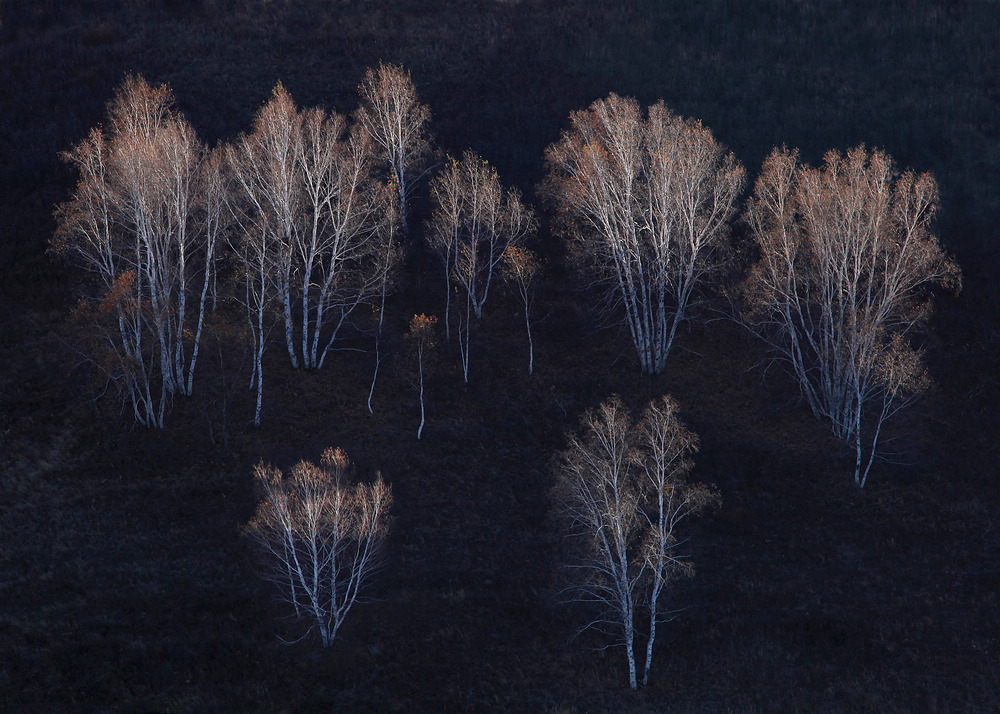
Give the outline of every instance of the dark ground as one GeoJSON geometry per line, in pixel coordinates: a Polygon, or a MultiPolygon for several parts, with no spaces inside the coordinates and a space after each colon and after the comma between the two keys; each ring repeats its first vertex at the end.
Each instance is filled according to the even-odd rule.
{"type": "MultiPolygon", "coordinates": [[[[0,711],[36,711],[762,711],[1000,711],[998,418],[996,243],[1000,204],[1000,81],[996,72],[1000,6],[992,2],[703,2],[366,2],[182,1],[0,2],[0,711]],[[69,348],[64,322],[75,297],[75,275],[43,254],[55,207],[72,189],[73,175],[56,157],[103,119],[103,106],[127,70],[171,85],[182,109],[210,142],[235,137],[280,79],[300,104],[352,110],[358,80],[378,60],[404,63],[432,111],[437,144],[453,154],[473,147],[527,194],[541,177],[543,148],[557,137],[569,113],[614,90],[700,118],[745,164],[751,177],[773,145],[799,146],[808,161],[862,142],[884,148],[904,167],[933,171],[942,188],[940,236],[966,273],[962,295],[941,297],[925,340],[935,388],[897,424],[899,462],[880,466],[863,492],[851,483],[852,457],[800,403],[785,377],[756,369],[759,347],[726,321],[693,324],[660,378],[641,378],[622,336],[590,328],[587,296],[575,292],[560,265],[561,249],[542,227],[540,249],[555,266],[540,298],[535,376],[525,375],[525,345],[514,299],[498,298],[482,326],[468,391],[449,345],[431,380],[425,438],[414,440],[419,409],[397,357],[378,386],[373,417],[365,407],[373,359],[342,352],[318,375],[296,374],[271,350],[263,428],[252,430],[240,352],[210,338],[194,399],[178,402],[162,434],[133,428],[108,401],[91,401],[87,374],[69,348]],[[616,392],[637,409],[664,391],[676,395],[702,444],[694,476],[719,485],[724,506],[689,530],[698,575],[671,596],[684,615],[663,629],[649,688],[628,692],[622,655],[595,635],[569,640],[581,613],[556,603],[558,541],[548,515],[549,462],[585,410],[616,392]],[[252,550],[239,533],[254,509],[251,469],[261,458],[286,467],[331,445],[343,446],[365,475],[381,469],[397,499],[386,568],[331,650],[280,643],[298,632],[257,576],[252,550]]],[[[390,333],[397,342],[413,312],[440,312],[438,276],[429,262],[415,260],[391,306],[390,333]]]]}

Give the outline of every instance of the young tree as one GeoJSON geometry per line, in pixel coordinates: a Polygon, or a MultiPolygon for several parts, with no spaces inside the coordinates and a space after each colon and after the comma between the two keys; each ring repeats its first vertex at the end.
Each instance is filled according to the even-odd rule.
{"type": "Polygon", "coordinates": [[[434,209],[427,225],[426,238],[431,248],[438,256],[444,271],[446,299],[444,315],[445,339],[450,341],[452,277],[466,209],[464,204],[466,199],[463,188],[463,175],[453,157],[448,159],[445,170],[438,174],[431,182],[430,191],[434,209]]]}
{"type": "Polygon", "coordinates": [[[254,477],[264,496],[245,532],[262,547],[272,581],[278,586],[282,599],[293,606],[296,618],[307,621],[319,634],[323,647],[329,647],[369,578],[377,572],[381,564],[379,554],[388,530],[389,512],[392,501],[391,489],[378,474],[373,484],[349,485],[351,464],[341,449],[328,449],[323,453],[320,467],[302,460],[287,476],[274,467],[258,464],[254,477]]]}
{"type": "Polygon", "coordinates": [[[424,392],[424,375],[426,366],[436,346],[434,333],[437,317],[420,314],[413,317],[411,321],[407,338],[417,361],[417,384],[421,413],[421,418],[416,439],[420,440],[425,421],[424,392]]]}
{"type": "Polygon", "coordinates": [[[469,352],[472,316],[481,318],[494,276],[508,247],[518,244],[535,230],[536,223],[531,209],[522,203],[519,193],[512,189],[503,191],[496,170],[472,152],[466,152],[461,162],[449,157],[443,172],[432,181],[431,194],[435,206],[428,228],[428,241],[441,259],[448,279],[449,302],[446,306],[446,320],[450,307],[450,287],[454,281],[461,289],[466,301],[465,316],[459,315],[459,344],[462,355],[464,378],[468,381],[469,352]]]}
{"type": "Polygon", "coordinates": [[[515,285],[524,306],[524,315],[529,346],[529,360],[528,369],[529,375],[533,373],[533,342],[531,328],[531,308],[534,296],[534,287],[540,272],[541,268],[538,258],[532,251],[515,246],[511,246],[504,253],[503,275],[507,281],[515,285]]]}
{"type": "MultiPolygon", "coordinates": [[[[253,344],[253,361],[249,389],[255,389],[254,426],[261,426],[261,420],[264,378],[263,371],[263,358],[267,343],[267,337],[273,322],[274,291],[272,287],[273,269],[273,245],[265,223],[252,207],[253,203],[240,199],[242,194],[235,189],[229,197],[236,223],[240,229],[232,235],[232,247],[239,260],[239,268],[244,294],[243,303],[247,311],[247,320],[253,344]]],[[[233,147],[227,147],[227,163],[234,164],[233,147]]]]}
{"type": "Polygon", "coordinates": [[[141,77],[128,75],[109,105],[109,133],[98,128],[63,157],[77,169],[81,178],[71,199],[57,209],[57,230],[51,248],[75,261],[97,277],[107,309],[96,314],[110,315],[110,325],[100,326],[112,365],[103,366],[130,400],[136,420],[147,426],[163,427],[168,401],[176,394],[191,395],[195,371],[218,240],[223,227],[218,152],[211,152],[198,140],[190,124],[174,110],[172,93],[165,87],[152,87],[141,77]]]}
{"type": "Polygon", "coordinates": [[[920,353],[909,345],[909,336],[929,315],[932,286],[960,287],[960,268],[942,250],[930,228],[939,203],[936,183],[929,174],[899,173],[890,156],[858,146],[845,155],[829,151],[821,169],[800,165],[797,152],[776,148],[764,164],[745,214],[759,256],[746,285],[746,324],[768,342],[776,358],[796,377],[803,395],[815,416],[829,421],[836,436],[855,447],[855,482],[863,488],[879,447],[879,440],[884,423],[912,400],[926,384],[920,353]]]}
{"type": "Polygon", "coordinates": [[[381,260],[382,264],[380,297],[378,306],[373,308],[377,313],[378,318],[376,332],[375,355],[375,364],[372,381],[367,402],[369,413],[374,414],[372,400],[382,359],[381,346],[382,333],[384,321],[386,298],[393,286],[393,277],[396,271],[395,269],[402,257],[402,252],[396,241],[396,231],[397,223],[389,220],[388,227],[388,234],[381,260]]]}
{"type": "Polygon", "coordinates": [[[398,208],[404,234],[409,235],[407,216],[407,201],[413,191],[414,177],[419,175],[430,149],[427,125],[430,119],[430,110],[419,102],[410,74],[400,66],[380,63],[377,69],[368,69],[359,88],[362,104],[356,115],[356,121],[379,148],[382,157],[389,166],[398,198],[398,208]]]}
{"type": "Polygon", "coordinates": [[[649,108],[646,117],[637,102],[613,94],[570,116],[571,128],[546,150],[547,177],[542,189],[557,210],[564,232],[574,242],[575,254],[597,283],[605,287],[604,308],[614,314],[621,309],[638,353],[642,373],[661,374],[679,325],[687,317],[693,294],[718,262],[727,228],[744,183],[744,171],[732,154],[725,154],[710,132],[697,121],[675,116],[661,101],[649,108]]]}
{"type": "Polygon", "coordinates": [[[571,435],[568,449],[560,455],[555,466],[555,498],[578,554],[569,567],[574,583],[569,590],[573,600],[594,606],[595,617],[581,629],[596,628],[608,634],[625,649],[631,689],[647,684],[658,624],[673,618],[663,607],[664,588],[675,578],[693,575],[693,566],[679,551],[677,528],[687,516],[698,514],[720,501],[715,488],[685,482],[692,467],[690,455],[697,450],[697,437],[678,420],[676,401],[666,396],[649,404],[638,425],[631,419],[619,398],[613,397],[582,419],[583,435],[571,435]],[[637,615],[648,617],[645,659],[641,676],[637,673],[636,650],[637,615]]]}

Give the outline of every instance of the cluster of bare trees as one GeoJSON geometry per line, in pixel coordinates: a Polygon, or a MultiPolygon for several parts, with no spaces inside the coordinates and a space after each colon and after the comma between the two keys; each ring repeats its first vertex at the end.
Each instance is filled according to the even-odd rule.
{"type": "MultiPolygon", "coordinates": [[[[581,435],[571,434],[568,447],[554,462],[554,498],[572,553],[568,564],[570,601],[588,606],[593,616],[582,629],[597,628],[625,649],[631,688],[648,683],[658,625],[675,617],[663,602],[672,581],[695,573],[678,537],[682,522],[721,502],[716,488],[688,481],[699,439],[680,422],[677,403],[668,395],[649,403],[639,420],[634,420],[619,397],[613,397],[583,417],[581,435]],[[645,624],[645,658],[636,657],[637,637],[645,624]]],[[[253,473],[262,498],[244,532],[256,543],[263,557],[264,569],[283,603],[290,605],[296,619],[307,624],[306,636],[315,630],[324,648],[331,645],[352,607],[361,600],[366,582],[382,568],[381,551],[388,532],[392,492],[379,473],[371,484],[356,483],[349,460],[341,449],[326,449],[318,466],[302,460],[287,473],[260,462],[253,473]]],[[[421,402],[424,359],[432,347],[435,318],[417,314],[411,322],[409,335],[419,359],[421,402]]]]}
{"type": "MultiPolygon", "coordinates": [[[[198,141],[188,122],[173,109],[170,91],[129,76],[109,106],[110,132],[98,129],[65,156],[81,174],[74,196],[57,210],[59,225],[53,248],[80,261],[100,279],[100,289],[93,296],[98,328],[87,352],[131,404],[137,422],[161,428],[173,394],[190,395],[208,298],[217,303],[215,262],[221,246],[237,259],[233,295],[244,305],[253,351],[250,385],[256,392],[254,424],[261,424],[265,350],[274,327],[283,328],[285,348],[293,368],[319,370],[343,329],[363,305],[378,302],[380,336],[387,292],[401,255],[399,233],[409,234],[407,212],[415,181],[428,171],[430,111],[418,101],[409,73],[399,66],[382,64],[367,72],[359,88],[362,103],[352,119],[323,109],[300,109],[280,83],[258,113],[251,131],[211,152],[198,141]]],[[[430,189],[435,208],[424,233],[443,261],[448,290],[444,324],[449,337],[451,287],[461,288],[466,305],[457,325],[464,377],[468,380],[472,316],[479,318],[507,249],[519,244],[536,229],[534,216],[515,190],[504,190],[494,168],[468,151],[461,161],[449,160],[430,189]]],[[[524,301],[530,341],[530,284],[538,260],[522,256],[512,274],[524,301]]]]}
{"type": "Polygon", "coordinates": [[[172,93],[164,87],[152,87],[140,77],[128,76],[109,105],[109,129],[96,128],[64,157],[80,172],[74,196],[57,210],[58,228],[52,244],[54,250],[71,258],[94,276],[103,298],[91,312],[95,326],[89,356],[105,371],[140,424],[161,428],[172,396],[191,394],[208,297],[215,284],[214,263],[225,221],[224,157],[205,147],[185,118],[174,109],[172,93]]]}
{"type": "Polygon", "coordinates": [[[474,153],[466,151],[461,161],[449,157],[442,172],[431,182],[431,193],[434,209],[427,228],[427,240],[443,264],[446,281],[445,330],[450,339],[451,292],[453,286],[458,287],[466,305],[457,310],[458,336],[464,379],[468,382],[472,318],[480,319],[495,276],[499,271],[507,249],[517,246],[535,231],[536,223],[532,210],[523,203],[518,192],[513,189],[504,190],[495,169],[474,153]]]}
{"type": "Polygon", "coordinates": [[[251,386],[256,388],[255,425],[260,423],[263,386],[263,357],[275,316],[283,324],[286,350],[293,368],[318,369],[359,306],[384,297],[400,254],[396,238],[411,185],[407,179],[427,154],[426,123],[430,113],[417,102],[408,74],[399,67],[384,65],[368,73],[361,89],[364,103],[353,122],[334,112],[299,109],[281,84],[258,113],[252,131],[210,152],[197,138],[189,123],[175,110],[169,89],[150,85],[140,77],[128,77],[109,105],[109,132],[97,128],[65,157],[81,174],[74,196],[57,210],[58,228],[52,248],[80,262],[99,279],[92,312],[98,329],[87,353],[124,395],[139,423],[162,428],[170,400],[176,394],[190,395],[208,298],[217,299],[215,263],[220,247],[228,246],[237,259],[241,298],[254,344],[251,386]]]}
{"type": "Polygon", "coordinates": [[[300,111],[280,84],[256,117],[254,130],[226,149],[234,187],[230,203],[236,226],[233,241],[243,262],[246,301],[255,342],[254,378],[259,389],[255,421],[259,425],[263,351],[266,343],[269,307],[276,304],[283,318],[286,348],[293,368],[320,369],[343,325],[360,305],[383,293],[395,262],[394,225],[399,217],[387,184],[376,177],[373,145],[367,133],[350,126],[343,116],[318,109],[300,111]]]}
{"type": "MultiPolygon", "coordinates": [[[[739,319],[767,342],[776,357],[790,369],[815,416],[829,420],[836,435],[854,447],[856,484],[863,487],[878,452],[883,425],[927,385],[920,352],[912,346],[914,329],[927,318],[931,286],[957,287],[961,281],[957,265],[945,255],[930,227],[938,206],[937,187],[929,174],[900,173],[887,155],[858,147],[844,156],[831,151],[820,170],[800,165],[795,151],[775,150],[764,165],[744,215],[758,257],[742,290],[745,299],[739,319]]],[[[699,122],[677,118],[660,101],[645,114],[635,101],[613,95],[570,117],[571,128],[545,152],[548,171],[544,191],[587,274],[604,289],[604,309],[629,327],[643,373],[661,373],[680,322],[688,316],[692,299],[725,254],[725,237],[744,183],[744,171],[699,122]]]]}
{"type": "MultiPolygon", "coordinates": [[[[222,283],[244,312],[254,348],[250,387],[256,391],[255,425],[261,422],[265,350],[277,325],[293,369],[319,370],[363,305],[377,307],[381,335],[386,296],[401,258],[400,238],[411,233],[407,216],[416,181],[430,170],[429,110],[418,101],[410,76],[400,67],[384,64],[367,72],[360,86],[361,106],[352,118],[319,109],[300,109],[280,84],[256,115],[252,130],[228,144],[209,150],[175,107],[170,91],[130,75],[109,104],[107,129],[96,128],[65,156],[80,174],[75,192],[58,210],[53,249],[87,269],[94,289],[79,311],[91,321],[86,353],[106,374],[139,424],[161,428],[173,397],[191,394],[206,314],[219,300],[218,264],[224,247],[234,268],[222,283]]],[[[865,486],[887,422],[928,383],[912,336],[929,313],[932,287],[959,287],[960,273],[931,230],[939,196],[932,176],[899,171],[887,154],[859,147],[843,155],[831,151],[820,168],[802,165],[795,151],[775,150],[764,164],[743,215],[757,257],[744,284],[741,321],[762,338],[796,379],[809,408],[855,450],[855,482],[865,486]]],[[[728,234],[745,181],[744,169],[699,122],[676,116],[661,102],[647,108],[613,94],[570,116],[570,127],[546,152],[547,175],[541,191],[584,274],[599,288],[599,307],[629,329],[643,374],[661,374],[677,334],[703,288],[712,287],[729,250],[728,234]]],[[[698,440],[679,420],[677,402],[664,395],[635,419],[616,396],[589,413],[554,465],[555,497],[571,544],[572,601],[592,605],[591,627],[610,634],[625,650],[631,688],[647,683],[659,624],[674,616],[663,601],[671,582],[694,572],[677,539],[681,522],[720,502],[716,489],[688,481],[698,440]]],[[[326,450],[319,466],[302,461],[287,474],[261,463],[254,472],[263,497],[247,531],[260,545],[282,597],[328,647],[378,565],[393,496],[380,476],[370,485],[353,483],[350,463],[341,450],[326,450]]],[[[443,327],[450,340],[453,315],[464,380],[468,383],[473,325],[481,317],[497,276],[503,276],[523,303],[530,374],[533,370],[532,305],[542,263],[526,246],[539,223],[517,190],[503,187],[495,167],[469,150],[459,159],[447,158],[430,182],[431,214],[422,228],[427,247],[440,259],[446,291],[443,327]]],[[[436,345],[436,317],[419,314],[411,319],[406,337],[416,364],[414,386],[420,395],[420,440],[425,426],[425,376],[436,345]]]]}
{"type": "MultiPolygon", "coordinates": [[[[191,394],[207,307],[218,301],[216,264],[223,246],[235,257],[237,290],[253,340],[251,387],[256,389],[255,425],[261,422],[264,352],[273,327],[281,326],[292,367],[318,370],[362,305],[377,305],[380,336],[386,296],[401,257],[400,238],[409,234],[408,208],[416,180],[436,168],[429,185],[431,211],[421,234],[443,269],[446,296],[442,322],[448,341],[454,324],[464,380],[469,381],[473,329],[500,274],[522,300],[529,352],[528,371],[533,372],[532,301],[541,262],[526,246],[539,223],[517,190],[503,187],[496,169],[471,150],[436,167],[430,159],[429,110],[419,102],[408,72],[385,63],[367,72],[359,88],[361,105],[352,118],[319,109],[300,109],[280,84],[257,114],[251,132],[210,151],[174,107],[169,90],[129,76],[109,105],[107,130],[98,128],[65,156],[81,176],[71,200],[59,207],[54,249],[86,267],[98,288],[88,313],[95,320],[87,353],[106,373],[142,425],[161,427],[172,397],[191,394]]],[[[766,341],[799,382],[805,400],[856,452],[855,480],[864,485],[877,453],[885,421],[907,404],[926,382],[912,335],[928,313],[930,287],[959,285],[959,269],[943,252],[930,228],[939,202],[932,177],[899,172],[887,155],[858,148],[844,156],[832,151],[821,168],[802,166],[793,150],[776,150],[765,163],[743,216],[757,257],[745,282],[740,320],[766,341]]],[[[570,127],[545,152],[547,174],[540,190],[583,275],[596,287],[603,313],[629,329],[642,373],[662,373],[680,325],[693,314],[698,294],[719,285],[720,267],[730,254],[728,236],[746,172],[700,122],[675,115],[661,101],[649,107],[613,94],[570,116],[570,127]]],[[[429,346],[429,326],[421,326],[417,343],[429,346]]]]}

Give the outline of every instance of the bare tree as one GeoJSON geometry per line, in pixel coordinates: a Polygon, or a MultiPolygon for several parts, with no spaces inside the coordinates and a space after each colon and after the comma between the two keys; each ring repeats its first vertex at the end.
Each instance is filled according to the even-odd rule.
{"type": "Polygon", "coordinates": [[[379,475],[372,484],[348,484],[352,464],[341,449],[328,449],[323,453],[320,466],[304,461],[297,464],[287,476],[275,467],[258,464],[254,477],[264,496],[245,531],[263,548],[271,579],[277,585],[283,600],[293,606],[296,618],[307,621],[319,634],[324,648],[331,645],[351,608],[356,604],[367,581],[380,567],[379,553],[388,530],[391,489],[379,475]]]}
{"type": "Polygon", "coordinates": [[[409,72],[397,65],[380,63],[377,69],[368,69],[359,88],[362,104],[356,115],[356,120],[377,146],[390,169],[398,198],[399,213],[404,233],[408,236],[407,203],[430,149],[427,125],[430,119],[430,112],[426,105],[420,103],[409,72]]]}
{"type": "Polygon", "coordinates": [[[114,367],[103,365],[131,402],[135,419],[146,426],[163,427],[167,404],[174,394],[191,395],[209,288],[214,283],[213,268],[222,222],[223,195],[219,188],[219,156],[199,142],[190,124],[174,110],[172,93],[165,87],[152,87],[141,77],[128,75],[109,105],[109,133],[96,129],[64,157],[81,175],[73,197],[57,209],[58,227],[51,248],[71,258],[97,277],[112,315],[110,328],[102,328],[114,367]]]}
{"type": "Polygon", "coordinates": [[[514,189],[503,190],[496,170],[472,152],[466,152],[460,162],[450,157],[442,173],[432,181],[431,193],[435,206],[428,228],[428,241],[441,259],[448,279],[449,297],[446,306],[446,321],[450,310],[450,289],[453,282],[462,290],[466,303],[465,316],[459,314],[459,344],[462,356],[464,378],[468,381],[469,354],[472,317],[480,318],[493,280],[508,247],[518,244],[535,230],[536,224],[533,213],[521,200],[519,193],[514,189]]]}
{"type": "Polygon", "coordinates": [[[800,165],[797,152],[776,148],[765,163],[745,215],[760,256],[747,282],[745,323],[769,343],[775,357],[793,373],[814,415],[829,421],[836,436],[855,447],[855,482],[863,488],[878,450],[883,424],[913,399],[927,383],[920,352],[909,345],[911,333],[928,317],[932,286],[960,287],[960,268],[942,250],[930,228],[939,203],[936,183],[929,174],[899,173],[890,156],[858,146],[845,156],[834,151],[827,154],[822,169],[800,165]]]}
{"type": "MultiPolygon", "coordinates": [[[[273,289],[284,319],[286,349],[293,366],[298,368],[299,361],[294,339],[292,280],[293,276],[294,238],[304,211],[301,179],[296,163],[301,151],[302,129],[298,112],[289,94],[280,84],[275,87],[271,99],[260,110],[255,119],[253,133],[240,137],[229,149],[227,155],[234,179],[237,194],[233,198],[243,225],[242,240],[257,242],[241,251],[244,256],[252,255],[265,280],[261,283],[269,291],[273,289]]],[[[265,302],[263,293],[257,306],[265,302]]]]}
{"type": "MultiPolygon", "coordinates": [[[[232,248],[239,261],[239,272],[242,280],[244,296],[243,303],[247,311],[247,322],[253,342],[253,360],[249,388],[255,390],[254,426],[261,426],[264,375],[263,370],[263,359],[273,318],[275,292],[272,288],[274,248],[265,218],[255,208],[251,193],[245,192],[246,184],[241,189],[234,189],[229,195],[230,203],[236,223],[240,230],[231,235],[232,248]],[[251,200],[243,199],[249,195],[251,200]]],[[[227,164],[234,167],[239,159],[235,153],[236,149],[230,146],[227,150],[227,164]]],[[[235,169],[233,176],[238,178],[239,172],[235,169]]]]}
{"type": "Polygon", "coordinates": [[[307,228],[299,233],[296,248],[301,279],[297,288],[301,294],[302,310],[301,326],[303,363],[307,369],[319,369],[345,321],[358,306],[383,294],[387,284],[386,274],[393,268],[392,225],[399,215],[391,203],[386,186],[377,180],[372,171],[372,146],[364,134],[356,132],[346,139],[344,119],[334,113],[328,117],[320,110],[310,110],[304,115],[301,169],[306,197],[307,228]]]}
{"type": "Polygon", "coordinates": [[[666,587],[676,578],[693,575],[693,565],[680,553],[677,528],[684,519],[720,502],[715,488],[685,482],[693,465],[689,457],[697,448],[697,437],[678,420],[676,401],[666,396],[650,404],[638,424],[631,419],[620,399],[615,396],[582,418],[583,435],[571,435],[569,448],[559,456],[554,469],[557,481],[555,495],[577,553],[569,568],[574,582],[569,591],[573,602],[591,604],[596,615],[582,629],[595,628],[610,635],[626,652],[631,688],[647,684],[658,624],[673,618],[662,602],[666,587]],[[648,616],[645,660],[641,676],[637,673],[636,648],[637,616],[648,616]]]}
{"type": "Polygon", "coordinates": [[[542,191],[557,209],[564,233],[574,241],[575,253],[595,282],[605,287],[603,307],[613,316],[622,311],[636,348],[643,373],[661,374],[680,323],[688,316],[693,295],[709,271],[717,265],[726,232],[744,182],[744,171],[732,154],[725,154],[710,132],[697,121],[675,116],[661,101],[649,108],[647,117],[635,100],[612,95],[570,115],[571,128],[546,151],[547,176],[542,191]]]}
{"type": "Polygon", "coordinates": [[[430,192],[435,207],[429,220],[426,233],[427,240],[431,248],[438,256],[444,271],[446,299],[444,314],[445,339],[450,341],[452,277],[466,210],[464,205],[466,199],[463,188],[463,175],[456,160],[449,157],[444,170],[432,180],[430,192]]]}
{"type": "Polygon", "coordinates": [[[375,357],[375,364],[372,381],[367,402],[369,413],[374,414],[372,401],[382,359],[381,346],[382,333],[384,321],[386,299],[394,284],[395,269],[402,257],[402,252],[396,240],[396,232],[397,222],[390,220],[388,224],[388,235],[384,245],[381,260],[382,265],[380,297],[378,306],[373,308],[377,313],[378,318],[376,332],[375,357]]]}
{"type": "Polygon", "coordinates": [[[284,318],[286,348],[293,366],[319,370],[343,327],[357,307],[384,293],[396,253],[392,248],[392,224],[398,218],[385,185],[376,179],[372,167],[372,144],[362,132],[349,133],[342,116],[317,109],[299,112],[281,84],[257,116],[253,133],[240,138],[228,154],[240,195],[238,215],[244,227],[243,240],[257,243],[240,251],[252,259],[255,278],[264,277],[259,286],[273,292],[284,318]]]}
{"type": "Polygon", "coordinates": [[[426,367],[436,345],[434,333],[437,317],[420,314],[413,317],[411,321],[407,337],[417,362],[417,384],[421,413],[421,418],[416,438],[420,440],[425,421],[424,390],[424,378],[426,367]]]}
{"type": "Polygon", "coordinates": [[[533,342],[531,328],[531,309],[534,297],[534,290],[535,284],[541,271],[541,267],[537,256],[532,251],[515,246],[511,246],[504,253],[503,275],[509,282],[514,284],[524,306],[524,316],[529,347],[528,373],[533,375],[533,342]]]}

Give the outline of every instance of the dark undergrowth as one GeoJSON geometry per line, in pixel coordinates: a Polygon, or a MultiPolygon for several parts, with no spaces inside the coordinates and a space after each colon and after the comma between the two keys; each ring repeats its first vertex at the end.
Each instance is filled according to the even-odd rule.
{"type": "Polygon", "coordinates": [[[1,1],[0,37],[0,710],[23,712],[406,711],[948,712],[1000,710],[998,425],[996,231],[1000,210],[1000,89],[995,76],[1000,9],[992,2],[891,2],[644,3],[583,0],[296,2],[243,0],[38,2],[1,1]],[[966,272],[964,293],[941,298],[925,341],[935,388],[894,425],[893,462],[880,464],[864,492],[852,486],[853,456],[810,416],[784,374],[760,369],[760,347],[725,319],[690,325],[660,378],[640,378],[624,334],[597,329],[545,229],[538,247],[554,266],[539,301],[535,375],[526,375],[526,344],[515,298],[498,294],[474,337],[470,386],[463,387],[456,346],[444,344],[430,378],[425,436],[415,441],[420,405],[408,382],[401,335],[415,312],[440,313],[442,292],[436,265],[414,250],[387,326],[386,360],[369,415],[366,404],[374,360],[370,352],[338,351],[319,374],[292,371],[277,344],[268,352],[263,428],[249,427],[248,354],[221,328],[208,334],[193,399],[177,401],[163,433],[139,430],[106,398],[94,400],[90,372],[72,350],[65,327],[75,277],[44,255],[54,205],[66,198],[74,177],[56,158],[103,118],[104,105],[127,70],[172,85],[180,107],[209,141],[227,140],[249,126],[256,108],[280,79],[299,104],[352,110],[363,69],[382,60],[404,63],[432,111],[437,144],[453,154],[473,147],[529,195],[542,173],[541,153],[565,125],[568,113],[613,90],[702,119],[753,172],[774,144],[799,145],[808,161],[861,142],[884,148],[906,167],[933,171],[942,187],[941,237],[966,272]],[[678,397],[686,423],[702,438],[694,476],[720,486],[724,505],[688,529],[697,575],[670,594],[681,615],[662,630],[648,688],[628,692],[623,654],[592,633],[572,638],[584,614],[559,602],[559,542],[549,515],[549,463],[585,411],[615,393],[637,409],[664,391],[678,397]],[[397,501],[385,569],[328,652],[302,634],[259,577],[254,551],[239,532],[255,508],[251,468],[262,458],[284,468],[328,446],[343,447],[366,476],[381,470],[397,501]]]}

